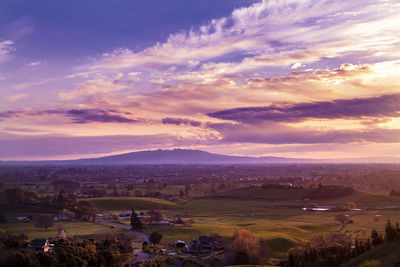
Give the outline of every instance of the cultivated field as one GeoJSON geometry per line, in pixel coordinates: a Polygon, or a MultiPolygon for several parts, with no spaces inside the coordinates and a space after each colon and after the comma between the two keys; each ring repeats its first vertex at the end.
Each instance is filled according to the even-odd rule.
{"type": "MultiPolygon", "coordinates": [[[[376,203],[380,206],[389,206],[400,205],[400,198],[361,192],[356,192],[350,196],[311,201],[311,203],[322,205],[329,205],[346,206],[348,202],[354,202],[360,207],[369,207],[370,209],[356,211],[322,212],[304,211],[298,208],[273,208],[274,206],[283,205],[296,206],[309,205],[309,202],[299,202],[298,199],[306,193],[308,189],[301,190],[291,189],[248,189],[246,190],[235,190],[212,196],[192,199],[183,204],[177,204],[170,201],[148,198],[103,198],[90,200],[96,207],[102,210],[121,211],[129,211],[132,207],[137,211],[145,211],[159,208],[170,218],[180,216],[185,219],[192,219],[194,222],[191,227],[175,226],[154,226],[144,230],[149,233],[156,230],[164,234],[163,243],[171,243],[177,239],[189,241],[203,234],[218,234],[222,236],[229,242],[236,231],[243,228],[250,230],[255,236],[269,241],[273,257],[277,260],[285,257],[289,248],[300,242],[305,242],[315,236],[334,231],[339,231],[341,227],[340,223],[334,220],[334,216],[338,214],[348,215],[354,222],[345,226],[344,231],[354,237],[368,237],[373,227],[381,231],[386,220],[400,221],[400,210],[380,210],[376,203]],[[270,196],[278,197],[282,196],[282,200],[270,200],[270,196]]],[[[129,225],[129,220],[124,222],[129,225]]]]}

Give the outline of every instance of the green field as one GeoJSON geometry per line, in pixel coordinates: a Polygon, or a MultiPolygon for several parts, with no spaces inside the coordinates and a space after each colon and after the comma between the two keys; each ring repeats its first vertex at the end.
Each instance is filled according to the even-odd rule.
{"type": "Polygon", "coordinates": [[[249,230],[257,237],[269,241],[273,258],[278,259],[285,258],[288,249],[298,243],[305,242],[318,235],[340,230],[341,226],[333,217],[337,214],[346,214],[355,222],[346,226],[344,231],[353,237],[368,237],[373,227],[382,232],[386,220],[400,221],[400,210],[376,210],[377,207],[400,205],[400,198],[357,191],[349,196],[325,199],[307,202],[299,201],[310,189],[274,189],[248,188],[239,190],[234,190],[207,197],[194,198],[183,204],[178,204],[164,200],[148,198],[102,198],[90,200],[98,209],[112,211],[129,211],[132,207],[136,210],[145,211],[162,207],[163,212],[170,218],[181,216],[185,219],[192,219],[195,223],[190,227],[159,227],[153,226],[144,230],[149,233],[156,230],[164,234],[163,243],[168,244],[178,239],[188,241],[204,234],[218,234],[222,236],[229,242],[236,231],[243,228],[249,230]],[[354,202],[360,207],[368,207],[372,209],[357,211],[329,212],[312,212],[299,209],[277,209],[272,207],[279,205],[300,206],[315,203],[319,205],[334,205],[339,207],[346,206],[348,202],[354,202]],[[272,199],[280,197],[284,199],[272,199]]]}
{"type": "Polygon", "coordinates": [[[290,200],[298,199],[302,199],[306,197],[311,191],[311,189],[305,188],[290,188],[266,189],[255,187],[251,187],[247,188],[242,188],[228,191],[217,194],[216,197],[236,198],[247,199],[292,199],[290,200]]]}
{"type": "Polygon", "coordinates": [[[58,225],[62,224],[66,232],[69,237],[73,237],[76,235],[77,237],[84,238],[91,237],[105,232],[116,231],[107,226],[89,222],[62,222],[60,223],[55,223],[53,227],[51,227],[47,230],[39,228],[35,228],[33,223],[13,223],[1,224],[0,228],[10,233],[19,235],[20,234],[26,235],[29,239],[40,238],[56,239],[58,234],[58,225]]]}
{"type": "Polygon", "coordinates": [[[85,199],[93,204],[97,209],[105,211],[116,210],[130,210],[133,208],[139,210],[148,210],[161,208],[167,210],[171,210],[182,209],[179,205],[171,201],[153,198],[135,197],[107,197],[105,198],[97,198],[85,199]]]}
{"type": "MultiPolygon", "coordinates": [[[[133,208],[138,212],[156,209],[160,209],[170,218],[182,217],[186,220],[190,219],[194,221],[191,227],[172,226],[151,226],[143,231],[150,233],[157,230],[164,235],[163,243],[167,244],[177,240],[189,241],[203,234],[218,234],[224,237],[229,244],[236,230],[243,229],[250,230],[256,237],[269,241],[272,255],[275,262],[286,257],[288,249],[299,243],[305,242],[316,236],[340,230],[342,226],[333,218],[338,214],[346,214],[355,222],[346,226],[343,231],[353,237],[368,237],[373,227],[381,232],[387,219],[400,222],[400,211],[377,209],[386,206],[400,206],[400,197],[393,197],[358,191],[349,196],[309,201],[301,201],[302,196],[308,193],[308,189],[274,189],[248,188],[239,190],[233,190],[206,197],[194,198],[182,204],[178,204],[170,201],[153,198],[135,197],[115,197],[84,199],[90,202],[99,210],[108,212],[129,211],[133,208]],[[334,205],[340,207],[346,206],[348,202],[354,202],[357,206],[370,208],[358,211],[320,212],[302,211],[300,207],[314,203],[318,205],[334,205]],[[273,208],[281,205],[290,207],[286,209],[273,208]]],[[[17,233],[26,233],[30,238],[43,237],[50,237],[55,238],[57,234],[56,225],[49,231],[34,228],[32,223],[10,223],[1,225],[0,228],[17,233]]],[[[64,223],[68,236],[76,235],[82,237],[94,235],[106,231],[110,231],[109,227],[92,223],[76,222],[77,223],[68,222],[64,223]]],[[[10,217],[18,215],[27,215],[25,208],[8,215],[10,217]]],[[[129,224],[129,220],[121,221],[123,223],[129,224]]]]}
{"type": "Polygon", "coordinates": [[[306,205],[311,203],[315,203],[321,205],[334,205],[339,207],[346,206],[348,202],[353,202],[360,207],[372,208],[388,206],[400,206],[400,197],[387,195],[375,194],[370,192],[356,191],[352,195],[331,198],[310,200],[309,202],[299,201],[305,198],[312,190],[308,188],[293,188],[271,189],[267,189],[251,187],[252,188],[242,188],[220,193],[214,196],[216,198],[233,199],[237,198],[242,200],[245,199],[250,199],[265,200],[272,205],[290,205],[306,205]]]}

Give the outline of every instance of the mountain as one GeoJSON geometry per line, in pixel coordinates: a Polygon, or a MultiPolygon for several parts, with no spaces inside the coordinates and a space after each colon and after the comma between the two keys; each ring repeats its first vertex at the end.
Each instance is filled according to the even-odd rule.
{"type": "Polygon", "coordinates": [[[296,159],[283,158],[277,157],[261,157],[263,158],[232,156],[215,154],[199,150],[176,149],[172,150],[156,150],[135,152],[98,158],[77,160],[80,162],[90,162],[116,164],[244,164],[267,163],[277,163],[291,161],[296,159]]]}
{"type": "Polygon", "coordinates": [[[400,163],[400,158],[360,158],[338,159],[331,160],[329,159],[310,159],[275,157],[250,157],[234,156],[215,154],[199,150],[177,149],[172,150],[153,150],[127,153],[97,158],[93,158],[72,160],[33,161],[4,161],[0,163],[5,164],[31,164],[72,165],[107,165],[130,164],[134,165],[145,164],[284,164],[295,163],[299,164],[316,163],[400,163]]]}

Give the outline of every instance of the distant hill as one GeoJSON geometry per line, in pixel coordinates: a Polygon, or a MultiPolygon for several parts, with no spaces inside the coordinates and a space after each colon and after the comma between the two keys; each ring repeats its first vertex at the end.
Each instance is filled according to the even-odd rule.
{"type": "Polygon", "coordinates": [[[199,150],[175,149],[173,150],[164,150],[142,151],[110,156],[91,159],[83,159],[78,161],[85,162],[93,162],[117,164],[243,164],[266,163],[280,163],[292,161],[296,161],[298,159],[293,159],[277,157],[248,157],[232,156],[216,154],[211,153],[199,150]]]}
{"type": "Polygon", "coordinates": [[[154,150],[135,152],[96,158],[69,160],[37,161],[4,161],[0,163],[5,164],[49,164],[88,165],[100,165],[145,164],[224,164],[284,164],[295,163],[299,164],[316,163],[371,163],[400,162],[399,158],[390,159],[384,158],[341,159],[330,160],[328,159],[308,159],[277,157],[252,157],[234,156],[215,154],[199,150],[177,149],[172,150],[154,150]]]}

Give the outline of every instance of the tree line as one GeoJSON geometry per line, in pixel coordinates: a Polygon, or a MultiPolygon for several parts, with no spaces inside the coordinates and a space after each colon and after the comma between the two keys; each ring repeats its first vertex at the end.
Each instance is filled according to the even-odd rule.
{"type": "Polygon", "coordinates": [[[310,266],[333,267],[338,266],[343,263],[364,253],[370,249],[385,243],[393,242],[400,239],[400,228],[399,223],[393,224],[389,219],[385,226],[385,230],[383,235],[374,229],[371,232],[370,237],[362,239],[356,238],[353,242],[348,235],[340,232],[336,232],[326,236],[319,236],[313,239],[305,245],[298,246],[289,250],[288,255],[288,259],[282,263],[282,266],[289,267],[312,267],[310,266]]]}

